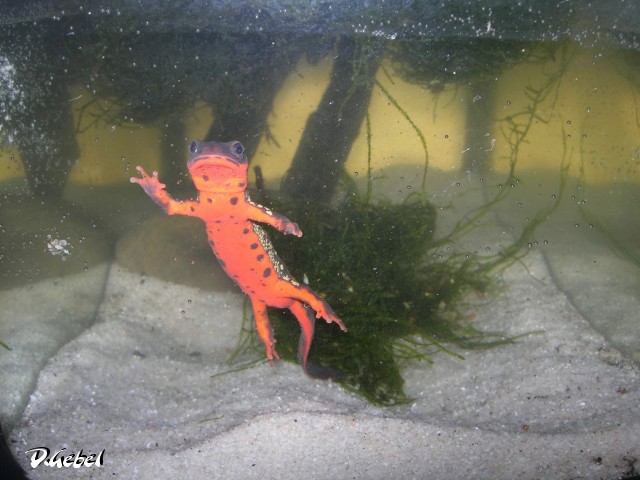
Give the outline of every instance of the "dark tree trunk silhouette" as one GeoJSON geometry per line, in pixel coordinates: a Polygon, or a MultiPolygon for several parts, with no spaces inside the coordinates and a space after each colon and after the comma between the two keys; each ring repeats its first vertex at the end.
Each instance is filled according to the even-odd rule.
{"type": "Polygon", "coordinates": [[[317,110],[309,117],[291,166],[283,181],[283,191],[294,198],[306,198],[318,201],[326,201],[330,200],[344,164],[347,159],[353,143],[358,134],[369,105],[373,82],[381,57],[381,46],[375,42],[368,42],[366,58],[357,58],[361,53],[358,47],[358,41],[351,37],[341,37],[337,43],[330,83],[317,110]]]}

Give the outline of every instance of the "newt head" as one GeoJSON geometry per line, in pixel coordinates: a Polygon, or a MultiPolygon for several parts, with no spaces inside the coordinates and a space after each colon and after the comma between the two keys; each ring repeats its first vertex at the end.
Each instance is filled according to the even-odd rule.
{"type": "Polygon", "coordinates": [[[188,168],[193,181],[198,191],[203,192],[240,192],[246,190],[247,183],[248,160],[244,152],[244,148],[240,142],[234,141],[225,143],[219,142],[203,142],[193,141],[190,146],[191,156],[187,163],[188,168]]]}

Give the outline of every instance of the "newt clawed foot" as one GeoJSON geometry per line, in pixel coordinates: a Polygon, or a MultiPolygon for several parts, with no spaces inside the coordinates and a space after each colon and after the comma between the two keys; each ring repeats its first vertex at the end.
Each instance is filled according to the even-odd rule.
{"type": "Polygon", "coordinates": [[[266,355],[269,363],[273,368],[274,364],[273,360],[280,360],[280,358],[275,349],[273,345],[268,345],[270,346],[266,346],[266,355]]]}
{"type": "Polygon", "coordinates": [[[158,190],[162,190],[167,186],[160,182],[158,178],[158,171],[153,171],[151,176],[148,175],[144,169],[140,166],[136,166],[136,170],[141,174],[141,177],[130,177],[130,182],[139,184],[148,194],[156,192],[158,190]]]}
{"type": "Polygon", "coordinates": [[[286,234],[292,234],[298,237],[302,237],[302,232],[297,223],[289,221],[285,223],[284,223],[281,229],[282,232],[286,234]]]}
{"type": "Polygon", "coordinates": [[[328,323],[336,323],[340,327],[342,331],[346,332],[347,330],[345,326],[339,317],[329,308],[322,307],[317,310],[316,318],[323,318],[328,323]]]}

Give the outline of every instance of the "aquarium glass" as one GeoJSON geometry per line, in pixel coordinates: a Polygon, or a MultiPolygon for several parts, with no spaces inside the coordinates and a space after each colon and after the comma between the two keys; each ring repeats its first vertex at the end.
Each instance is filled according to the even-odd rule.
{"type": "Polygon", "coordinates": [[[80,478],[83,468],[96,478],[180,478],[300,478],[305,473],[321,478],[637,478],[640,376],[640,8],[636,2],[381,1],[61,1],[9,1],[0,4],[0,425],[11,456],[0,468],[38,478],[80,478]],[[276,354],[262,342],[269,337],[265,314],[273,322],[276,354]]]}

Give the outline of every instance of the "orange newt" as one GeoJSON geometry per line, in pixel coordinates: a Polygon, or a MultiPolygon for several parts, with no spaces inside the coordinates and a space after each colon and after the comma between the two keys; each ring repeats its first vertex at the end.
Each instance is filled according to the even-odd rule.
{"type": "Polygon", "coordinates": [[[312,376],[327,377],[333,374],[316,367],[310,368],[307,359],[314,332],[315,319],[323,317],[328,323],[335,322],[346,332],[344,324],[327,303],[310,288],[296,281],[279,258],[262,227],[254,222],[267,223],[283,233],[303,236],[299,226],[285,217],[251,201],[246,191],[247,185],[248,160],[241,143],[236,141],[226,143],[194,141],[190,147],[191,156],[187,164],[189,172],[199,193],[196,201],[177,201],[168,194],[155,171],[149,176],[140,165],[136,167],[142,177],[131,177],[130,182],[139,184],[148,196],[169,215],[184,215],[197,217],[204,221],[209,243],[222,268],[251,299],[257,331],[265,346],[267,359],[273,366],[273,359],[279,359],[274,346],[276,342],[267,312],[267,307],[288,308],[300,323],[301,335],[299,346],[299,357],[305,372],[312,376]]]}

